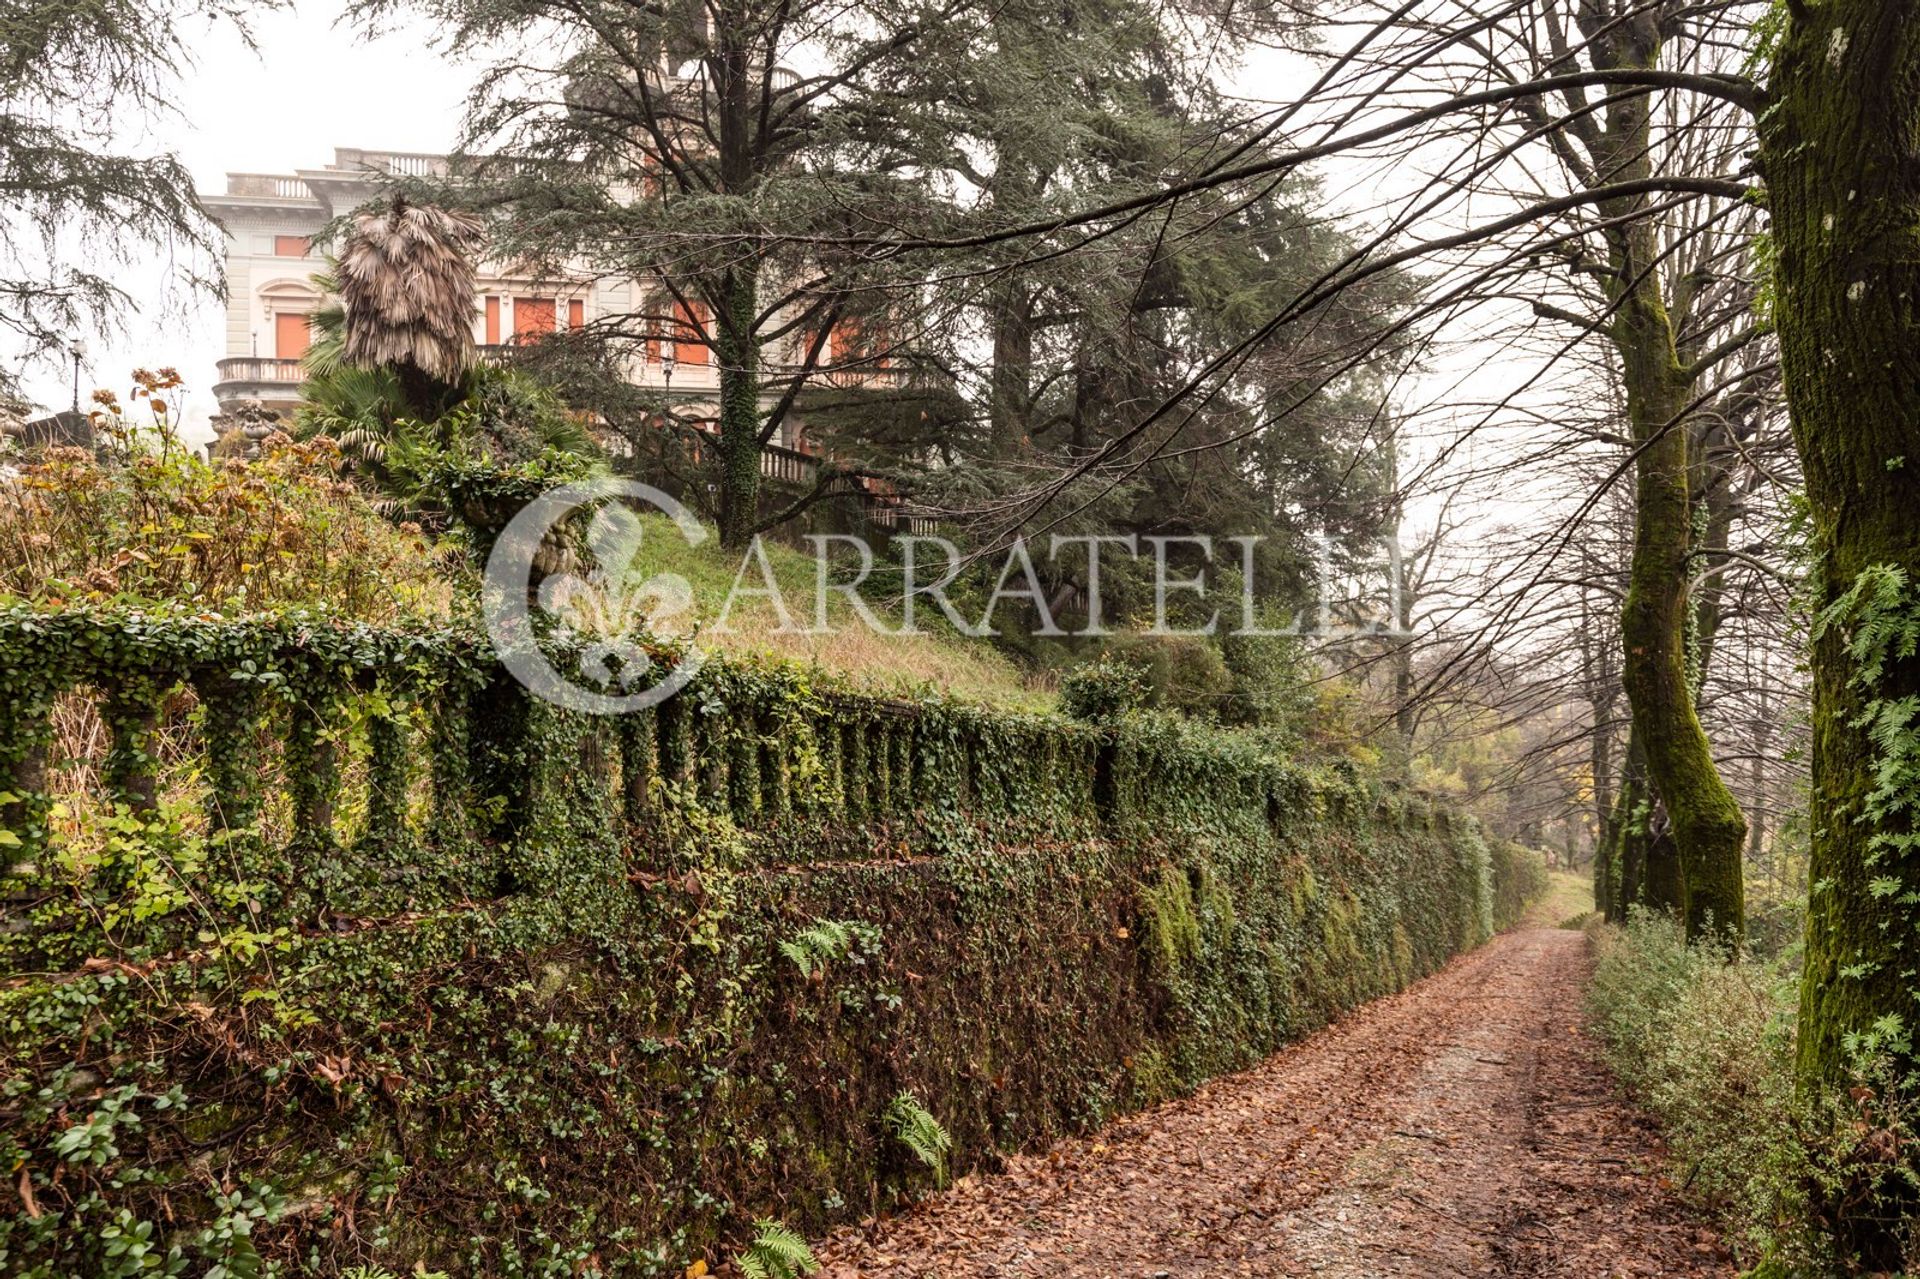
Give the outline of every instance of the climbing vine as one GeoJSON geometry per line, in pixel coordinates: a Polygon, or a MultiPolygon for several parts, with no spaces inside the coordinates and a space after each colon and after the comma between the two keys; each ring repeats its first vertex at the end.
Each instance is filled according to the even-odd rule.
{"type": "Polygon", "coordinates": [[[1258,740],[1120,708],[1101,724],[994,712],[946,698],[875,700],[792,664],[711,661],[688,690],[642,716],[598,720],[532,700],[458,627],[383,630],[295,612],[244,618],[16,609],[0,615],[0,712],[7,716],[8,892],[23,926],[0,937],[13,979],[0,985],[0,1130],[20,1205],[0,1221],[0,1253],[9,1272],[48,1277],[113,1273],[340,1274],[361,1265],[509,1276],[674,1275],[772,1237],[756,1221],[809,1230],[920,1194],[999,1150],[1038,1144],[1248,1063],[1359,1001],[1397,988],[1486,937],[1500,874],[1471,822],[1346,767],[1312,771],[1273,756],[1258,740]],[[110,796],[75,796],[46,719],[54,698],[122,690],[110,796]],[[90,801],[108,855],[80,857],[61,835],[90,801]]]}

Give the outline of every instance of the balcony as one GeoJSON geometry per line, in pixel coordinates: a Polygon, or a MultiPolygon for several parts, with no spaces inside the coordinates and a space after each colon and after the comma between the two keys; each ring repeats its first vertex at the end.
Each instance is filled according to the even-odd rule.
{"type": "Polygon", "coordinates": [[[306,374],[300,360],[265,357],[234,357],[220,360],[216,364],[219,383],[237,382],[297,385],[305,380],[306,374]]]}
{"type": "Polygon", "coordinates": [[[217,376],[212,391],[223,412],[230,412],[242,402],[253,400],[282,411],[290,410],[299,398],[299,389],[307,376],[300,360],[263,357],[235,357],[216,361],[217,376]]]}
{"type": "Polygon", "coordinates": [[[228,173],[226,195],[233,196],[310,200],[314,197],[305,181],[296,177],[269,174],[228,173]]]}
{"type": "Polygon", "coordinates": [[[404,152],[355,148],[336,148],[333,169],[349,171],[372,172],[391,176],[424,178],[446,176],[449,170],[448,158],[445,154],[404,152]]]}
{"type": "MultiPolygon", "coordinates": [[[[932,518],[910,512],[901,498],[889,485],[837,470],[827,480],[825,492],[832,495],[847,495],[856,498],[871,524],[900,533],[924,535],[934,532],[932,518]]],[[[815,455],[768,443],[762,448],[761,470],[764,480],[793,489],[808,490],[818,483],[822,467],[831,463],[815,455]]]]}

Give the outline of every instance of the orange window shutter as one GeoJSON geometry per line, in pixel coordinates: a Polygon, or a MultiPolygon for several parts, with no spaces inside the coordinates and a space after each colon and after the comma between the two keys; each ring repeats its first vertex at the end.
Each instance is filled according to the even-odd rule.
{"type": "Polygon", "coordinates": [[[305,354],[310,344],[310,317],[305,313],[294,313],[280,312],[275,315],[275,353],[279,359],[297,359],[305,354]]]}
{"type": "Polygon", "coordinates": [[[311,254],[311,242],[308,237],[293,235],[275,235],[274,240],[274,255],[278,257],[304,258],[311,254]]]}
{"type": "Polygon", "coordinates": [[[862,324],[857,320],[850,319],[837,322],[831,333],[829,358],[833,364],[842,364],[861,358],[865,353],[865,336],[862,324]]]}
{"type": "Polygon", "coordinates": [[[584,325],[584,304],[582,299],[573,299],[568,302],[568,329],[578,329],[584,325]]]}
{"type": "Polygon", "coordinates": [[[500,297],[489,295],[484,300],[484,342],[488,345],[498,345],[501,339],[500,314],[500,297]]]}
{"type": "Polygon", "coordinates": [[[708,310],[705,305],[697,302],[688,305],[677,305],[676,358],[682,365],[706,365],[709,361],[709,350],[704,336],[708,310]]]}
{"type": "Polygon", "coordinates": [[[555,300],[551,298],[514,298],[513,323],[515,340],[523,340],[553,332],[555,327],[555,300]]]}

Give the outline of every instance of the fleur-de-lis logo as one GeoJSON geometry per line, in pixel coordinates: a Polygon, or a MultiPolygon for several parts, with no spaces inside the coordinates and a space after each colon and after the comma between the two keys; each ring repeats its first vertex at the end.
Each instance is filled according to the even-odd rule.
{"type": "MultiPolygon", "coordinates": [[[[698,671],[704,656],[686,637],[693,601],[690,583],[677,573],[642,574],[636,567],[648,529],[634,512],[642,504],[670,517],[673,529],[692,546],[704,540],[707,532],[679,502],[649,485],[610,477],[566,486],[543,495],[513,519],[496,543],[486,568],[486,621],[501,662],[532,692],[556,704],[590,713],[617,714],[656,705],[686,685],[698,671]],[[562,557],[567,567],[536,581],[535,563],[551,557],[555,536],[577,511],[591,507],[582,549],[562,557]],[[563,672],[534,637],[542,630],[572,652],[574,659],[563,672]],[[672,663],[657,661],[652,650],[664,643],[677,648],[672,663]]],[[[655,522],[651,536],[674,535],[655,522]]]]}

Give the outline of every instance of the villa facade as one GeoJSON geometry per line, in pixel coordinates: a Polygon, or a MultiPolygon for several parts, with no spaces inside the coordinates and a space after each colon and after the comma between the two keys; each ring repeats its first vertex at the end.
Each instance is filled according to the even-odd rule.
{"type": "MultiPolygon", "coordinates": [[[[284,173],[228,173],[226,192],[202,196],[202,202],[227,230],[225,357],[218,362],[213,392],[222,418],[231,421],[253,402],[288,419],[298,407],[312,315],[326,300],[312,278],[326,266],[321,238],[329,224],[370,200],[393,178],[433,178],[448,173],[446,156],[337,147],[330,165],[284,173]]],[[[661,339],[640,344],[626,372],[630,382],[661,391],[662,400],[698,417],[717,404],[718,379],[704,335],[710,319],[699,304],[681,309],[657,281],[597,279],[585,269],[561,279],[536,277],[507,263],[485,260],[478,264],[473,336],[484,359],[553,331],[588,325],[604,316],[661,316],[661,339]]],[[[857,368],[830,371],[853,356],[861,337],[850,329],[829,334],[817,379],[840,386],[895,387],[901,375],[884,360],[859,360],[857,368]]],[[[778,443],[764,450],[763,473],[777,485],[807,487],[821,462],[806,439],[804,423],[789,414],[778,443]]],[[[797,334],[792,352],[764,351],[763,362],[775,374],[799,356],[797,334]]],[[[875,484],[845,478],[869,505],[884,500],[875,484]]]]}

